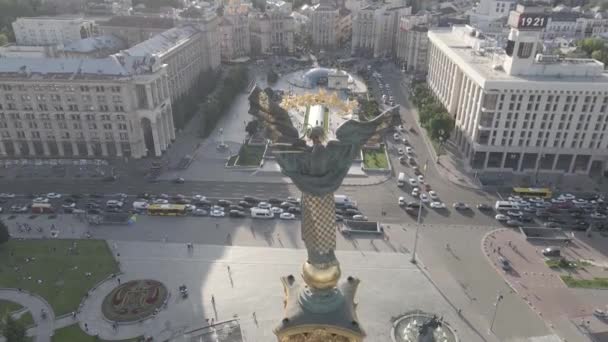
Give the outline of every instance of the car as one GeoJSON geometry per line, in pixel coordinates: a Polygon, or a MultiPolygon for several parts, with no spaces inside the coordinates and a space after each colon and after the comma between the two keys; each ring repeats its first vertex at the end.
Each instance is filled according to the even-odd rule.
{"type": "MultiPolygon", "coordinates": [[[[136,197],[138,198],[149,199],[153,196],[149,193],[138,193],[136,197]]],[[[80,198],[78,197],[76,197],[73,193],[72,197],[76,198],[80,198]]]]}
{"type": "Polygon", "coordinates": [[[58,193],[56,193],[50,192],[52,193],[47,193],[46,196],[47,198],[52,199],[56,199],[61,198],[62,195],[58,193]]]}
{"type": "Polygon", "coordinates": [[[272,205],[270,203],[266,202],[259,202],[257,205],[258,208],[265,209],[271,209],[272,205]]]}
{"type": "Polygon", "coordinates": [[[348,216],[360,215],[362,213],[359,210],[351,208],[344,210],[344,214],[348,216]]]}
{"type": "Polygon", "coordinates": [[[120,208],[123,207],[124,203],[124,202],[116,200],[108,200],[106,203],[106,207],[116,207],[120,208]]]}
{"type": "MultiPolygon", "coordinates": [[[[436,201],[437,199],[438,201],[439,197],[437,193],[435,191],[431,190],[432,191],[428,191],[428,195],[431,199],[436,201]]],[[[427,185],[428,187],[428,184],[427,185]]]]}
{"type": "Polygon", "coordinates": [[[181,200],[186,198],[187,197],[182,194],[177,194],[173,196],[170,198],[173,200],[181,200]]]}
{"type": "Polygon", "coordinates": [[[233,204],[232,203],[232,202],[228,200],[221,199],[217,201],[217,205],[221,206],[222,207],[228,207],[233,204]]]}
{"type": "Polygon", "coordinates": [[[404,197],[399,197],[398,200],[398,205],[400,206],[404,206],[406,204],[405,199],[404,197]]]}
{"type": "Polygon", "coordinates": [[[518,220],[510,219],[506,221],[506,225],[513,227],[518,227],[522,225],[522,222],[518,220]]]}
{"type": "Polygon", "coordinates": [[[517,211],[511,210],[507,212],[507,215],[511,217],[520,217],[524,215],[525,214],[521,211],[517,211]]]}
{"type": "Polygon", "coordinates": [[[169,202],[169,200],[168,199],[158,198],[152,201],[153,204],[168,204],[169,202]]]}
{"type": "Polygon", "coordinates": [[[416,165],[416,161],[413,157],[409,156],[408,155],[407,160],[410,165],[416,165]]]}
{"type": "Polygon", "coordinates": [[[593,314],[593,315],[597,317],[597,318],[604,319],[608,318],[608,312],[605,311],[600,309],[594,309],[593,314]]]}
{"type": "Polygon", "coordinates": [[[534,206],[538,208],[547,208],[552,206],[552,203],[548,202],[538,202],[534,203],[534,206]]]}
{"type": "Polygon", "coordinates": [[[360,215],[356,215],[352,216],[352,220],[355,221],[368,221],[368,218],[366,216],[362,215],[358,214],[360,215]]]}
{"type": "Polygon", "coordinates": [[[229,210],[232,210],[245,211],[246,208],[242,207],[243,206],[235,205],[233,204],[228,207],[229,210]]]}
{"type": "Polygon", "coordinates": [[[547,221],[552,222],[559,223],[563,224],[564,222],[565,221],[561,218],[556,216],[549,216],[547,219],[547,221]]]}
{"type": "Polygon", "coordinates": [[[212,217],[225,217],[225,212],[223,211],[217,210],[213,210],[208,214],[212,217]]]}
{"type": "Polygon", "coordinates": [[[430,207],[434,209],[445,209],[446,207],[446,205],[442,202],[438,201],[434,201],[430,203],[430,207]]]}
{"type": "Polygon", "coordinates": [[[15,198],[16,195],[13,193],[0,193],[0,198],[15,198]]]}
{"type": "Polygon", "coordinates": [[[560,225],[556,222],[548,221],[550,222],[544,222],[543,225],[544,227],[549,228],[558,228],[559,226],[560,225]]]}
{"type": "Polygon", "coordinates": [[[195,203],[197,206],[206,207],[210,207],[212,204],[211,200],[203,199],[201,200],[195,202],[195,203]]]}
{"type": "Polygon", "coordinates": [[[285,201],[282,200],[277,198],[271,198],[267,200],[267,202],[275,206],[277,206],[281,203],[285,201]]]}
{"type": "Polygon", "coordinates": [[[404,150],[401,148],[399,148],[398,151],[398,155],[404,155],[404,150]]]}
{"type": "Polygon", "coordinates": [[[413,178],[411,178],[407,181],[409,182],[410,186],[414,187],[418,186],[418,182],[417,179],[413,178]]]}
{"type": "Polygon", "coordinates": [[[431,185],[427,183],[428,184],[425,184],[424,188],[426,189],[424,190],[428,192],[431,191],[431,185]]]}
{"type": "Polygon", "coordinates": [[[521,210],[528,213],[532,213],[536,212],[537,209],[535,207],[529,206],[525,206],[520,208],[521,210]]]}
{"type": "Polygon", "coordinates": [[[503,214],[497,214],[495,217],[496,220],[499,221],[507,221],[509,219],[508,216],[507,216],[503,214]]]}
{"type": "Polygon", "coordinates": [[[429,196],[425,193],[421,193],[420,196],[420,200],[424,203],[429,203],[430,201],[429,196]]]}
{"type": "Polygon", "coordinates": [[[180,177],[173,179],[173,183],[177,184],[181,184],[185,183],[185,179],[180,177]]]}
{"type": "Polygon", "coordinates": [[[101,208],[100,204],[96,202],[92,201],[89,202],[85,204],[85,208],[90,209],[96,209],[101,208]]]}
{"type": "Polygon", "coordinates": [[[14,213],[20,213],[27,212],[29,209],[30,208],[26,205],[20,205],[16,204],[16,205],[11,206],[10,211],[14,213]]]}
{"type": "Polygon", "coordinates": [[[117,197],[124,200],[124,199],[128,198],[128,195],[125,193],[114,193],[116,194],[112,194],[111,197],[117,197]]]}
{"type": "Polygon", "coordinates": [[[290,196],[289,198],[288,196],[286,202],[288,202],[299,205],[301,202],[300,198],[292,197],[290,196]]]}
{"type": "Polygon", "coordinates": [[[203,201],[203,200],[207,200],[207,197],[205,196],[203,196],[199,194],[196,194],[192,196],[192,200],[196,202],[203,201]]]}
{"type": "Polygon", "coordinates": [[[192,213],[192,215],[197,216],[205,216],[209,215],[209,212],[203,209],[199,208],[196,208],[192,213]]]}
{"type": "Polygon", "coordinates": [[[396,127],[397,130],[401,132],[404,132],[404,128],[403,125],[400,125],[396,127]]]}
{"type": "Polygon", "coordinates": [[[607,215],[599,213],[600,212],[594,212],[589,216],[593,219],[606,219],[607,217],[607,215]]]}
{"type": "Polygon", "coordinates": [[[211,212],[212,211],[224,211],[224,207],[218,206],[219,205],[214,205],[209,208],[211,212]]]}
{"type": "Polygon", "coordinates": [[[247,216],[243,211],[235,210],[230,210],[228,214],[230,216],[228,217],[237,218],[245,218],[247,216]]]}
{"type": "Polygon", "coordinates": [[[301,213],[301,211],[300,207],[291,207],[287,209],[287,212],[291,213],[296,215],[301,213]]]}
{"type": "Polygon", "coordinates": [[[237,204],[242,207],[245,208],[250,208],[254,205],[252,203],[242,200],[237,203],[237,204]]]}
{"type": "Polygon", "coordinates": [[[294,205],[290,202],[284,201],[286,202],[282,202],[279,206],[280,208],[285,209],[289,208],[290,207],[294,205]]]}
{"type": "Polygon", "coordinates": [[[168,194],[162,193],[157,196],[158,197],[164,199],[168,199],[171,197],[168,194]]]}
{"type": "Polygon", "coordinates": [[[116,175],[109,175],[111,176],[106,176],[102,178],[102,181],[105,182],[112,182],[117,180],[118,178],[118,176],[116,175]]]}
{"type": "Polygon", "coordinates": [[[554,198],[550,200],[552,204],[553,203],[556,204],[560,203],[564,203],[568,200],[561,198],[554,198]]]}
{"type": "Polygon", "coordinates": [[[398,133],[394,133],[393,136],[393,137],[395,141],[399,141],[401,138],[399,134],[398,133]]]}
{"type": "Polygon", "coordinates": [[[44,197],[37,197],[32,200],[33,203],[48,203],[49,201],[49,199],[44,197]]]}
{"type": "Polygon", "coordinates": [[[336,222],[340,222],[344,221],[344,217],[342,215],[336,214],[336,222]]]}
{"type": "Polygon", "coordinates": [[[543,198],[537,197],[532,197],[534,198],[529,198],[528,201],[532,203],[543,203],[545,202],[543,198]]]}
{"type": "Polygon", "coordinates": [[[542,254],[547,257],[561,257],[561,251],[559,247],[548,247],[542,250],[542,254]]]}
{"type": "Polygon", "coordinates": [[[243,200],[250,203],[256,203],[261,202],[261,200],[255,197],[251,196],[245,196],[244,195],[243,200]]]}
{"type": "Polygon", "coordinates": [[[414,151],[412,147],[408,146],[405,147],[405,152],[408,154],[413,154],[414,151]]]}
{"type": "Polygon", "coordinates": [[[413,189],[411,193],[411,196],[416,198],[420,196],[420,193],[418,188],[417,187],[413,188],[413,189]]]}
{"type": "Polygon", "coordinates": [[[522,201],[523,200],[522,197],[514,195],[515,196],[510,196],[506,199],[509,201],[514,202],[522,201]]]}
{"type": "Polygon", "coordinates": [[[400,156],[399,159],[400,164],[405,165],[407,165],[407,160],[405,156],[400,156]]]}
{"type": "Polygon", "coordinates": [[[76,207],[76,203],[74,202],[67,202],[63,204],[62,203],[62,208],[67,209],[65,208],[70,208],[72,209],[76,207]]]}
{"type": "Polygon", "coordinates": [[[557,198],[561,198],[565,200],[569,200],[571,201],[576,199],[576,196],[572,195],[574,194],[567,193],[566,194],[562,194],[557,198]]]}
{"type": "Polygon", "coordinates": [[[279,207],[271,207],[271,209],[270,209],[273,214],[279,214],[283,213],[283,209],[279,207]]]}
{"type": "Polygon", "coordinates": [[[198,208],[194,205],[190,204],[186,204],[185,207],[186,212],[193,212],[198,208]]]}
{"type": "Polygon", "coordinates": [[[284,212],[279,215],[280,220],[281,219],[288,220],[293,220],[295,219],[295,215],[291,213],[285,212],[284,212]]]}
{"type": "Polygon", "coordinates": [[[588,204],[588,201],[584,199],[580,198],[578,199],[576,199],[572,200],[572,202],[575,206],[579,206],[588,204]]]}
{"type": "Polygon", "coordinates": [[[504,271],[508,271],[511,270],[511,265],[509,261],[505,258],[501,256],[500,258],[499,256],[499,262],[501,266],[501,267],[504,271]]]}
{"type": "Polygon", "coordinates": [[[422,183],[420,184],[424,183],[424,176],[422,175],[418,175],[417,179],[419,183],[422,183]]]}
{"type": "Polygon", "coordinates": [[[414,174],[419,175],[421,174],[421,171],[420,171],[418,166],[414,166],[412,169],[414,172],[414,174]]]}
{"type": "Polygon", "coordinates": [[[408,145],[409,143],[407,139],[406,138],[402,138],[401,141],[404,145],[408,145]]]}
{"type": "Polygon", "coordinates": [[[460,202],[456,202],[453,204],[453,208],[459,210],[466,210],[470,209],[468,205],[466,203],[460,202]]]}
{"type": "Polygon", "coordinates": [[[491,206],[487,204],[481,203],[476,206],[480,211],[489,211],[493,210],[492,206],[491,206]]]}

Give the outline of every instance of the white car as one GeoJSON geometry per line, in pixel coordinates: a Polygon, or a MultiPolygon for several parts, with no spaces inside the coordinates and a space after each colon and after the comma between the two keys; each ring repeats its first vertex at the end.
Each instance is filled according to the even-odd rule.
{"type": "Polygon", "coordinates": [[[70,202],[72,203],[64,203],[63,202],[62,207],[68,209],[74,208],[76,207],[76,203],[74,202],[70,202]]]}
{"type": "Polygon", "coordinates": [[[291,213],[284,212],[279,215],[280,219],[289,220],[293,220],[295,219],[295,215],[291,213]]]}
{"type": "Polygon", "coordinates": [[[430,207],[436,209],[442,209],[446,208],[446,205],[442,202],[438,201],[434,201],[430,203],[430,207]]]}
{"type": "Polygon", "coordinates": [[[425,193],[421,193],[420,196],[420,200],[424,203],[429,203],[430,201],[430,200],[427,194],[425,193]]]}
{"type": "Polygon", "coordinates": [[[399,148],[398,151],[398,155],[403,155],[404,154],[404,150],[401,148],[399,148]]]}
{"type": "Polygon", "coordinates": [[[419,197],[420,193],[419,188],[415,187],[412,191],[411,196],[416,198],[419,197]]]}
{"type": "Polygon", "coordinates": [[[571,202],[575,205],[583,205],[588,203],[588,201],[584,199],[576,199],[571,202]]]}
{"type": "Polygon", "coordinates": [[[167,204],[170,202],[166,199],[160,198],[153,200],[153,204],[167,204]]]}
{"type": "Polygon", "coordinates": [[[408,146],[405,148],[405,152],[408,154],[412,154],[414,152],[412,147],[408,146]]]}
{"type": "Polygon", "coordinates": [[[170,196],[168,194],[162,193],[157,197],[164,199],[169,199],[170,196]]]}
{"type": "Polygon", "coordinates": [[[192,212],[196,210],[197,209],[195,205],[190,204],[186,204],[185,206],[185,210],[188,212],[192,212]]]}
{"type": "Polygon", "coordinates": [[[121,201],[115,200],[109,200],[106,202],[106,206],[109,207],[121,207],[125,204],[121,201]]]}
{"type": "Polygon", "coordinates": [[[212,205],[214,206],[211,206],[210,210],[213,211],[224,211],[224,208],[220,206],[216,205],[212,205]]]}
{"type": "Polygon", "coordinates": [[[561,198],[562,198],[566,200],[573,200],[577,198],[572,194],[568,193],[565,194],[562,194],[558,197],[561,198]]]}
{"type": "Polygon", "coordinates": [[[422,175],[420,175],[416,178],[418,178],[418,182],[422,184],[423,182],[424,184],[424,176],[422,175]]]}
{"type": "Polygon", "coordinates": [[[362,215],[354,215],[352,218],[353,221],[368,221],[368,218],[366,216],[362,215]]]}
{"type": "Polygon", "coordinates": [[[273,214],[279,214],[283,213],[283,209],[279,207],[271,207],[271,209],[270,209],[273,214]]]}
{"type": "Polygon", "coordinates": [[[523,200],[522,197],[518,196],[509,196],[508,199],[508,201],[515,202],[521,201],[523,200]]]}
{"type": "Polygon", "coordinates": [[[42,197],[37,197],[32,200],[33,203],[48,203],[50,199],[42,197]]]}
{"type": "Polygon", "coordinates": [[[223,217],[225,216],[225,212],[224,211],[216,210],[212,210],[209,214],[210,216],[215,217],[223,217]]]}
{"type": "Polygon", "coordinates": [[[545,202],[543,198],[535,197],[533,198],[528,199],[529,202],[537,204],[535,203],[543,203],[545,202]]]}
{"type": "Polygon", "coordinates": [[[265,209],[271,209],[271,207],[272,207],[270,203],[266,202],[259,202],[257,206],[258,208],[265,209]]]}
{"type": "Polygon", "coordinates": [[[606,219],[607,217],[606,215],[596,212],[593,213],[589,216],[594,219],[606,219]]]}
{"type": "Polygon", "coordinates": [[[193,215],[196,216],[207,216],[208,214],[208,212],[203,209],[197,208],[198,209],[194,210],[193,215]]]}
{"type": "Polygon", "coordinates": [[[499,221],[505,221],[509,220],[509,217],[505,215],[501,214],[497,214],[495,217],[496,220],[499,221]]]}
{"type": "Polygon", "coordinates": [[[199,194],[195,194],[197,195],[192,196],[192,200],[197,201],[203,201],[207,200],[206,196],[203,196],[199,194]]]}
{"type": "Polygon", "coordinates": [[[143,210],[148,208],[149,207],[149,203],[145,201],[134,201],[132,204],[133,209],[136,210],[143,210]]]}
{"type": "Polygon", "coordinates": [[[404,127],[401,125],[400,124],[397,128],[398,131],[403,132],[404,131],[404,127]]]}
{"type": "Polygon", "coordinates": [[[551,203],[559,204],[561,203],[565,203],[567,200],[563,198],[559,197],[561,198],[555,198],[551,199],[551,203]]]}
{"type": "Polygon", "coordinates": [[[410,178],[409,180],[409,184],[413,187],[418,186],[418,181],[414,178],[410,178]]]}
{"type": "Polygon", "coordinates": [[[46,197],[50,199],[56,199],[61,198],[62,195],[58,193],[54,193],[52,192],[47,194],[46,193],[46,197]]]}
{"type": "Polygon", "coordinates": [[[428,192],[429,197],[433,200],[435,201],[439,199],[439,197],[437,193],[434,191],[432,190],[428,192]]]}
{"type": "Polygon", "coordinates": [[[406,205],[406,202],[404,197],[399,197],[398,200],[398,204],[399,206],[403,206],[406,205]]]}
{"type": "Polygon", "coordinates": [[[14,198],[16,195],[13,193],[0,193],[0,198],[14,198]]]}
{"type": "Polygon", "coordinates": [[[393,137],[395,141],[399,141],[401,138],[399,134],[398,133],[394,133],[393,137]]]}

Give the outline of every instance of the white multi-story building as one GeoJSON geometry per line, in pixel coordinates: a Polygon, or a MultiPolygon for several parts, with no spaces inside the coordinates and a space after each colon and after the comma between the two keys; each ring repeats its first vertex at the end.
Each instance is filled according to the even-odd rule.
{"type": "Polygon", "coordinates": [[[605,170],[608,157],[608,79],[602,63],[592,59],[572,59],[542,55],[541,35],[548,18],[546,14],[521,6],[509,16],[510,33],[504,50],[497,48],[470,26],[456,26],[449,30],[429,30],[430,49],[429,56],[428,85],[455,120],[456,126],[452,138],[463,153],[468,168],[476,170],[491,170],[521,172],[599,173],[605,170]]]}
{"type": "Polygon", "coordinates": [[[175,137],[166,67],[159,59],[134,57],[120,54],[101,59],[86,59],[4,58],[0,64],[0,156],[90,157],[130,157],[159,156],[175,137]]]}
{"type": "Polygon", "coordinates": [[[352,39],[351,52],[355,55],[367,55],[375,58],[382,57],[389,57],[394,55],[396,44],[396,37],[399,26],[399,18],[403,16],[411,14],[411,7],[405,6],[405,1],[396,1],[389,3],[374,3],[360,9],[354,16],[352,22],[352,39]]]}
{"type": "Polygon", "coordinates": [[[249,56],[251,51],[249,20],[248,16],[251,11],[252,5],[250,2],[242,2],[239,0],[232,0],[225,6],[223,15],[219,22],[220,38],[221,54],[222,60],[230,61],[239,58],[249,56]]]}
{"type": "Polygon", "coordinates": [[[485,32],[497,32],[503,30],[503,25],[500,19],[508,16],[510,11],[514,9],[517,2],[516,0],[480,0],[473,9],[469,17],[471,25],[485,32]]]}
{"type": "Polygon", "coordinates": [[[264,13],[255,12],[250,15],[250,34],[252,54],[256,55],[273,54],[292,54],[294,50],[295,19],[291,16],[292,4],[282,0],[267,1],[264,13]]]}
{"type": "Polygon", "coordinates": [[[98,22],[100,30],[104,35],[109,35],[111,34],[124,40],[129,47],[140,43],[156,35],[174,27],[175,23],[173,19],[169,18],[154,17],[134,16],[115,16],[106,21],[98,22]]]}
{"type": "Polygon", "coordinates": [[[397,36],[396,59],[404,70],[410,73],[421,74],[426,74],[428,63],[428,47],[429,45],[427,32],[431,24],[431,15],[424,15],[422,16],[405,16],[400,18],[400,26],[397,32],[397,36]]]}
{"type": "MultiPolygon", "coordinates": [[[[199,30],[200,24],[196,27],[188,25],[189,26],[178,27],[170,29],[124,51],[122,53],[129,56],[133,56],[153,58],[158,58],[162,63],[167,65],[167,72],[170,92],[172,101],[176,100],[189,91],[198,79],[203,71],[215,69],[219,66],[219,58],[212,58],[209,54],[213,51],[209,51],[210,47],[205,38],[205,33],[199,30]]],[[[220,51],[215,51],[218,55],[220,51]]]]}
{"type": "Polygon", "coordinates": [[[93,36],[96,30],[94,21],[78,17],[22,17],[15,20],[12,25],[17,45],[49,45],[66,44],[93,36]]]}
{"type": "Polygon", "coordinates": [[[321,49],[332,49],[337,47],[338,42],[337,31],[339,14],[339,10],[331,0],[322,0],[313,10],[311,17],[311,30],[313,47],[321,49]]]}

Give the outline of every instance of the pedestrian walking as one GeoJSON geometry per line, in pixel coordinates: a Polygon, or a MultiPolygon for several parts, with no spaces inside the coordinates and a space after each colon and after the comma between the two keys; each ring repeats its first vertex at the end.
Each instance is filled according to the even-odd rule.
{"type": "Polygon", "coordinates": [[[213,294],[212,297],[212,304],[215,304],[215,299],[213,294]]]}
{"type": "Polygon", "coordinates": [[[117,278],[117,281],[120,286],[121,283],[121,279],[119,278],[117,278]]]}
{"type": "Polygon", "coordinates": [[[88,324],[86,323],[84,323],[85,331],[88,331],[88,324]]]}

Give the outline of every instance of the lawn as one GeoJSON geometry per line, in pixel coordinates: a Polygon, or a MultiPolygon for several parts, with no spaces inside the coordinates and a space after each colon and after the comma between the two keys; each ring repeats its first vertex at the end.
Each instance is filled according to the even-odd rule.
{"type": "Polygon", "coordinates": [[[230,157],[227,163],[228,166],[235,166],[235,165],[238,155],[234,155],[230,157]]]}
{"type": "Polygon", "coordinates": [[[34,324],[33,316],[32,315],[30,311],[28,311],[22,315],[21,316],[17,321],[19,322],[25,327],[33,326],[34,324]]]}
{"type": "Polygon", "coordinates": [[[565,269],[573,269],[582,268],[590,265],[590,263],[585,261],[567,260],[563,259],[559,260],[552,259],[550,260],[546,260],[545,262],[548,267],[556,269],[560,268],[565,269]]]}
{"type": "Polygon", "coordinates": [[[13,302],[4,300],[0,300],[0,317],[3,317],[5,314],[13,312],[19,310],[23,308],[20,304],[13,302]]]}
{"type": "MultiPolygon", "coordinates": [[[[51,340],[53,342],[70,342],[74,341],[83,342],[101,342],[105,341],[89,335],[82,331],[78,324],[74,324],[60,329],[55,330],[54,334],[51,340]]],[[[133,338],[135,339],[119,340],[113,340],[113,342],[135,342],[139,341],[139,338],[133,338]]]]}
{"type": "Polygon", "coordinates": [[[367,149],[363,150],[364,167],[371,169],[388,169],[388,163],[385,152],[383,147],[379,149],[373,149],[375,150],[367,149]]]}
{"type": "Polygon", "coordinates": [[[0,246],[0,260],[4,260],[0,268],[0,287],[19,288],[38,294],[47,300],[57,316],[69,313],[75,310],[88,290],[94,285],[111,274],[118,272],[118,267],[106,243],[100,240],[12,240],[0,246]],[[75,244],[71,254],[67,251],[75,244]],[[88,271],[91,275],[87,276],[88,271]],[[29,263],[26,258],[30,259],[29,263]]]}
{"type": "Polygon", "coordinates": [[[263,145],[250,145],[244,144],[246,145],[242,145],[239,151],[239,157],[236,165],[243,166],[259,166],[264,154],[265,146],[263,145]]]}
{"type": "Polygon", "coordinates": [[[608,289],[608,278],[579,279],[574,278],[568,275],[564,275],[560,277],[565,283],[569,287],[587,288],[596,289],[608,289]]]}

